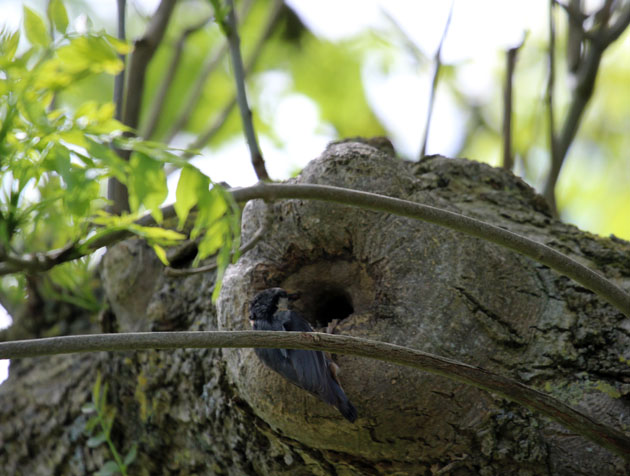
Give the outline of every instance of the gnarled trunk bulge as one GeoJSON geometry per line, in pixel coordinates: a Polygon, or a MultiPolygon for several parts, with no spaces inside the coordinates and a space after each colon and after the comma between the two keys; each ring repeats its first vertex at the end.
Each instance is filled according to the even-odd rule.
{"type": "MultiPolygon", "coordinates": [[[[139,452],[129,474],[290,474],[617,475],[628,474],[623,460],[544,417],[492,394],[440,377],[383,362],[341,355],[335,356],[344,390],[360,415],[354,424],[343,419],[337,411],[264,367],[251,349],[189,350],[63,356],[14,362],[10,379],[0,387],[0,465],[12,474],[86,474],[111,457],[106,447],[88,448],[83,430],[87,417],[80,412],[99,370],[109,386],[109,404],[117,409],[112,438],[122,453],[136,443],[139,452]]],[[[213,274],[170,279],[160,272],[161,265],[148,247],[134,239],[113,247],[102,261],[102,282],[119,332],[146,330],[249,330],[249,302],[259,290],[277,286],[301,293],[295,306],[315,328],[333,327],[333,332],[399,344],[476,365],[542,390],[621,431],[630,429],[630,320],[592,292],[532,260],[485,241],[444,228],[401,217],[328,203],[287,199],[273,203],[249,202],[243,211],[243,242],[247,241],[267,222],[262,240],[226,271],[216,310],[211,301],[213,274]]],[[[630,244],[621,240],[596,237],[553,219],[540,196],[511,173],[470,161],[433,156],[416,163],[402,161],[364,142],[333,143],[292,182],[333,185],[416,201],[481,219],[551,246],[598,271],[626,290],[630,290],[630,244]]]]}

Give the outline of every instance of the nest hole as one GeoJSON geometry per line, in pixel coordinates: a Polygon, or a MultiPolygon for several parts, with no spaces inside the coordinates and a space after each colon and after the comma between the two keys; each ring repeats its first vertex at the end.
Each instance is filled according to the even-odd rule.
{"type": "Polygon", "coordinates": [[[313,315],[311,316],[313,323],[316,327],[326,327],[331,322],[336,319],[340,321],[344,319],[353,313],[354,309],[351,297],[345,290],[341,288],[324,285],[318,292],[313,293],[313,315]]]}

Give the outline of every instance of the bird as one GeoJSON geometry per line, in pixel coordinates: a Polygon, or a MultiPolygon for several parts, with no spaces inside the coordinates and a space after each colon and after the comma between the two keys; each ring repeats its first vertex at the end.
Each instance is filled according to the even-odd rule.
{"type": "MultiPolygon", "coordinates": [[[[256,348],[255,352],[258,357],[265,365],[285,378],[291,383],[314,395],[323,401],[337,408],[344,418],[351,422],[355,421],[358,415],[355,407],[349,400],[341,386],[337,376],[338,366],[320,351],[285,349],[256,348]]],[[[306,332],[313,332],[312,327],[299,312],[288,309],[289,300],[296,300],[298,295],[289,293],[281,288],[269,288],[257,294],[250,303],[250,322],[254,330],[271,331],[306,332]]]]}

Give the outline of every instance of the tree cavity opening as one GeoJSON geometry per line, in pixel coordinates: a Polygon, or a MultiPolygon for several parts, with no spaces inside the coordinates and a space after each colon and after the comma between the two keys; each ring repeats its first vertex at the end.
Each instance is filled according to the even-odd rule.
{"type": "Polygon", "coordinates": [[[353,313],[354,309],[351,297],[344,289],[337,286],[323,284],[317,292],[313,293],[313,324],[318,327],[327,327],[334,319],[341,321],[353,313]]]}

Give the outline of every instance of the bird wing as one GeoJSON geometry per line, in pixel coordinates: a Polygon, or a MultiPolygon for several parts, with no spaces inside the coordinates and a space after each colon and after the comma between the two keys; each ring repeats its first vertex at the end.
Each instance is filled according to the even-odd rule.
{"type": "MultiPolygon", "coordinates": [[[[328,393],[328,378],[329,380],[327,365],[324,355],[318,351],[314,351],[294,349],[286,349],[287,359],[293,371],[292,373],[297,380],[298,385],[308,391],[321,397],[323,395],[328,393]]],[[[293,311],[282,311],[276,314],[282,324],[283,330],[291,332],[312,332],[313,330],[309,323],[299,314],[293,311]]]]}

